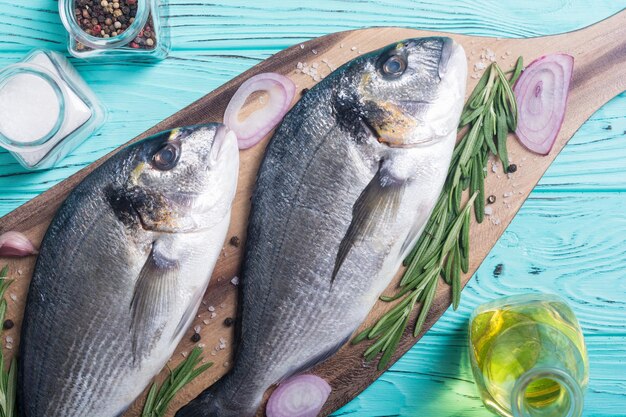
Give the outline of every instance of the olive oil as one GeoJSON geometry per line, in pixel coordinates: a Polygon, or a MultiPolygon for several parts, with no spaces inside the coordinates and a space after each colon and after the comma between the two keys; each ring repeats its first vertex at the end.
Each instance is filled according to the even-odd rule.
{"type": "Polygon", "coordinates": [[[582,409],[582,392],[588,383],[588,361],[582,331],[574,314],[564,300],[555,296],[528,294],[528,295],[509,297],[482,305],[472,315],[470,322],[470,353],[473,372],[483,401],[490,410],[506,417],[553,417],[579,416],[582,409]]]}

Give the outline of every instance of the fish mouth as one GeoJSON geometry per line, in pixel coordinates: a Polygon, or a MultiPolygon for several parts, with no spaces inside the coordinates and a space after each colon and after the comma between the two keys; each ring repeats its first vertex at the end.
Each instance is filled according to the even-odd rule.
{"type": "Polygon", "coordinates": [[[440,57],[438,67],[438,74],[440,79],[443,79],[447,71],[450,59],[456,50],[458,45],[454,40],[448,37],[442,37],[442,44],[440,57]]]}
{"type": "Polygon", "coordinates": [[[236,145],[237,139],[235,133],[226,126],[222,125],[217,128],[209,156],[208,163],[208,168],[210,169],[216,166],[219,161],[223,158],[229,147],[232,147],[231,142],[234,142],[236,145]]]}

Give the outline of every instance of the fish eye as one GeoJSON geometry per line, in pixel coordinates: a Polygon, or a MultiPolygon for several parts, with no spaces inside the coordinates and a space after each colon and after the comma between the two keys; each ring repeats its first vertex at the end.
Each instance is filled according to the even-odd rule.
{"type": "Polygon", "coordinates": [[[403,56],[399,55],[392,55],[382,64],[382,71],[384,75],[392,76],[397,77],[403,74],[407,68],[407,64],[406,60],[403,56]]]}
{"type": "Polygon", "coordinates": [[[180,155],[180,147],[173,143],[167,143],[158,151],[154,155],[152,161],[155,168],[163,171],[172,169],[177,165],[180,155]]]}

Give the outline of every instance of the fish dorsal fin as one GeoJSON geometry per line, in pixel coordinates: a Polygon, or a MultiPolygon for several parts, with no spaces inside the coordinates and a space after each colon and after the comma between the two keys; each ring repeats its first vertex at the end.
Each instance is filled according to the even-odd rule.
{"type": "Polygon", "coordinates": [[[176,303],[176,289],[179,266],[178,261],[168,258],[160,248],[164,245],[157,240],[153,244],[151,251],[137,279],[130,307],[131,315],[131,323],[130,327],[133,355],[135,362],[142,357],[142,351],[145,356],[150,348],[160,337],[164,327],[176,303]]]}
{"type": "Polygon", "coordinates": [[[382,226],[395,219],[401,203],[402,194],[405,187],[403,182],[389,180],[383,171],[383,163],[370,182],[362,192],[353,207],[351,223],[339,247],[331,280],[331,286],[353,246],[367,236],[371,236],[382,226]]]}

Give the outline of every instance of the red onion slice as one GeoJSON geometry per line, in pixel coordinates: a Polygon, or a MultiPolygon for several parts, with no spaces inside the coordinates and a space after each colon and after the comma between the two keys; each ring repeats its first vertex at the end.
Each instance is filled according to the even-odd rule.
{"type": "Polygon", "coordinates": [[[522,144],[530,150],[542,155],[547,155],[552,149],[562,125],[564,119],[569,89],[573,71],[574,58],[566,54],[550,54],[542,57],[534,61],[524,70],[514,86],[514,91],[518,108],[518,121],[516,134],[522,144]]]}
{"type": "Polygon", "coordinates": [[[331,386],[323,379],[314,375],[300,375],[291,378],[280,384],[272,394],[267,404],[266,411],[267,417],[316,417],[325,403],[331,392],[331,386]]]}
{"type": "Polygon", "coordinates": [[[0,235],[0,257],[22,257],[37,254],[38,252],[36,248],[24,234],[14,231],[10,231],[0,235]]]}
{"type": "Polygon", "coordinates": [[[238,139],[239,149],[246,149],[255,145],[279,123],[287,112],[295,93],[295,84],[288,78],[282,75],[274,73],[263,73],[254,76],[244,82],[233,96],[226,109],[224,116],[224,124],[234,131],[238,139]],[[249,96],[257,91],[266,91],[269,95],[269,100],[264,107],[254,112],[243,121],[239,119],[239,114],[249,96]]]}

